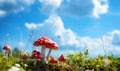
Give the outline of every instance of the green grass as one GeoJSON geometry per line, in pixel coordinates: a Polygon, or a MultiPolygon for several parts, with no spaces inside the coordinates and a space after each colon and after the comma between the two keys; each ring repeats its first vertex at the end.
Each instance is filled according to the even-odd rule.
{"type": "Polygon", "coordinates": [[[6,71],[10,68],[17,62],[19,61],[19,58],[14,57],[10,56],[8,59],[4,56],[2,55],[4,54],[0,53],[0,67],[1,71],[6,71]]]}
{"type": "Polygon", "coordinates": [[[41,60],[37,60],[36,63],[30,56],[32,55],[27,56],[30,57],[26,60],[22,60],[21,57],[10,56],[8,60],[4,57],[2,53],[0,53],[0,67],[1,71],[6,71],[17,63],[18,65],[19,63],[21,67],[20,67],[22,71],[33,71],[38,69],[40,70],[41,68],[41,70],[46,68],[52,71],[83,71],[85,70],[94,71],[92,70],[97,71],[120,71],[120,57],[110,56],[98,56],[94,58],[92,58],[88,57],[88,50],[86,50],[86,51],[82,53],[82,52],[77,53],[73,54],[69,54],[66,56],[67,60],[66,62],[59,62],[58,60],[58,63],[53,64],[48,61],[48,64],[44,65],[41,60]]]}

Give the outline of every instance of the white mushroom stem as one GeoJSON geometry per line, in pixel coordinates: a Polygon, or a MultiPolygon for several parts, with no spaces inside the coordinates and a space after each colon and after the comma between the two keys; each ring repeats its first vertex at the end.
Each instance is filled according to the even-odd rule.
{"type": "Polygon", "coordinates": [[[8,61],[8,52],[9,51],[5,50],[5,55],[8,61]]]}
{"type": "Polygon", "coordinates": [[[53,49],[49,49],[49,51],[46,58],[47,58],[48,61],[50,54],[52,50],[53,49]]]}
{"type": "Polygon", "coordinates": [[[45,53],[45,49],[46,49],[43,45],[41,51],[43,63],[44,64],[48,63],[46,62],[45,53]]]}

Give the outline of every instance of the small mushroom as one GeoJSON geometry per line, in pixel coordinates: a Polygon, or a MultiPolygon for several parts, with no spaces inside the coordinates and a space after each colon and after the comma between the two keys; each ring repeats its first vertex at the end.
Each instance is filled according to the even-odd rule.
{"type": "Polygon", "coordinates": [[[65,56],[62,54],[59,58],[58,60],[62,63],[61,67],[62,65],[62,70],[63,68],[63,62],[65,62],[67,60],[65,56]]]}
{"type": "Polygon", "coordinates": [[[41,54],[38,50],[39,49],[34,49],[33,52],[32,58],[37,59],[42,59],[42,55],[41,54]]]}
{"type": "Polygon", "coordinates": [[[58,50],[59,47],[56,42],[52,41],[50,43],[52,44],[48,45],[49,49],[49,51],[46,58],[47,58],[47,61],[49,57],[52,50],[58,50]]]}
{"type": "Polygon", "coordinates": [[[64,62],[67,60],[65,56],[63,54],[59,57],[59,61],[64,62]]]}
{"type": "Polygon", "coordinates": [[[40,52],[38,50],[36,53],[35,51],[32,55],[33,60],[34,58],[34,64],[36,67],[37,60],[41,60],[42,58],[42,56],[40,52]]]}
{"type": "Polygon", "coordinates": [[[12,50],[11,49],[9,45],[5,45],[3,48],[3,50],[10,51],[8,50],[12,50]]]}
{"type": "Polygon", "coordinates": [[[26,60],[28,58],[27,54],[23,54],[21,58],[24,60],[26,60]]]}
{"type": "Polygon", "coordinates": [[[36,52],[32,54],[32,58],[35,59],[40,60],[38,59],[42,59],[42,56],[40,52],[36,52]]]}
{"type": "Polygon", "coordinates": [[[53,57],[52,59],[51,57],[50,63],[57,63],[57,59],[53,57]]]}
{"type": "Polygon", "coordinates": [[[5,55],[8,59],[8,53],[11,49],[9,45],[5,45],[3,48],[4,51],[5,49],[5,55]]]}

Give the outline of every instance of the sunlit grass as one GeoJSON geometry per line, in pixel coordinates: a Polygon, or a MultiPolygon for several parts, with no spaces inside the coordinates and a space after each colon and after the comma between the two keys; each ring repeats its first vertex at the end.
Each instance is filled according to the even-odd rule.
{"type": "Polygon", "coordinates": [[[6,71],[16,64],[19,64],[20,66],[19,68],[23,71],[30,71],[41,70],[45,70],[47,69],[51,71],[67,71],[65,70],[70,71],[84,71],[84,70],[88,71],[86,70],[91,71],[120,71],[120,57],[110,56],[98,56],[94,58],[92,58],[88,57],[89,52],[87,49],[86,51],[82,53],[83,52],[79,52],[74,54],[69,54],[66,56],[67,60],[66,62],[61,62],[57,59],[59,58],[56,58],[58,62],[56,63],[50,63],[50,59],[52,58],[49,58],[48,63],[45,65],[43,64],[41,60],[36,60],[36,64],[34,64],[34,59],[30,57],[32,56],[29,54],[27,59],[25,60],[21,59],[21,57],[10,56],[9,59],[6,59],[4,55],[1,52],[0,55],[0,67],[1,71],[6,71]]]}

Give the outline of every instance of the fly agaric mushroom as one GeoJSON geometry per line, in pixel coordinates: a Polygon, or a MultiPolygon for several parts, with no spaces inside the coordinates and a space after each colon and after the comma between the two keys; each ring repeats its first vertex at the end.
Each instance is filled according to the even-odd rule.
{"type": "Polygon", "coordinates": [[[43,55],[42,61],[43,59],[43,64],[46,64],[47,62],[45,56],[45,50],[47,47],[47,45],[49,45],[51,40],[48,38],[44,36],[40,38],[32,44],[35,46],[42,46],[41,51],[42,57],[43,55]]]}
{"type": "Polygon", "coordinates": [[[8,51],[12,50],[11,49],[9,45],[5,45],[3,48],[3,50],[7,51],[5,53],[5,54],[8,59],[8,51]]]}
{"type": "Polygon", "coordinates": [[[64,62],[67,60],[65,56],[63,54],[59,57],[59,61],[64,62]]]}
{"type": "Polygon", "coordinates": [[[65,56],[62,54],[59,58],[58,60],[61,62],[62,62],[62,66],[61,64],[63,70],[63,62],[65,62],[67,60],[65,56]]]}
{"type": "Polygon", "coordinates": [[[49,57],[52,50],[58,50],[59,47],[56,42],[53,41],[52,40],[50,45],[48,45],[49,49],[49,50],[47,57],[47,61],[49,57]]]}
{"type": "Polygon", "coordinates": [[[38,40],[34,42],[33,45],[35,46],[39,46],[39,41],[38,40]]]}
{"type": "Polygon", "coordinates": [[[51,57],[50,63],[57,63],[57,59],[53,57],[52,59],[51,57]]]}
{"type": "Polygon", "coordinates": [[[42,56],[40,52],[36,52],[32,54],[32,58],[37,59],[42,59],[42,56]]]}
{"type": "Polygon", "coordinates": [[[7,51],[11,50],[10,46],[9,45],[5,45],[3,48],[3,50],[7,50],[7,51]]]}
{"type": "Polygon", "coordinates": [[[42,59],[42,56],[40,52],[39,51],[35,51],[33,50],[32,58],[34,59],[34,63],[35,67],[36,65],[37,60],[42,59]]]}

